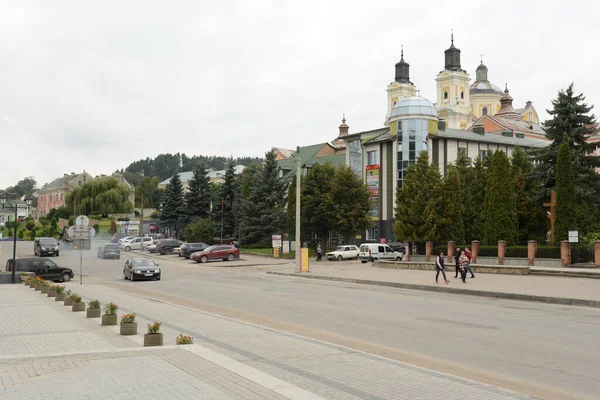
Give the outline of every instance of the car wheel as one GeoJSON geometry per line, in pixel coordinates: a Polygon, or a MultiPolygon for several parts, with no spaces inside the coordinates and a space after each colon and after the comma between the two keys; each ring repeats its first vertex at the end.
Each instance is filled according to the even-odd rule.
{"type": "Polygon", "coordinates": [[[131,272],[129,278],[129,280],[133,282],[135,279],[134,280],[134,276],[133,272],[131,272]]]}
{"type": "Polygon", "coordinates": [[[126,251],[130,251],[131,249],[131,247],[127,246],[127,248],[126,246],[124,250],[126,251]]]}
{"type": "Polygon", "coordinates": [[[200,262],[202,263],[206,263],[208,260],[207,256],[203,256],[200,258],[200,262]]]}
{"type": "Polygon", "coordinates": [[[399,256],[395,258],[395,261],[401,261],[401,256],[400,258],[399,256]]]}
{"type": "Polygon", "coordinates": [[[59,252],[56,252],[56,257],[60,256],[59,255],[59,252]]]}
{"type": "Polygon", "coordinates": [[[64,273],[61,277],[61,281],[63,282],[67,282],[71,280],[70,274],[66,273],[64,273]]]}
{"type": "Polygon", "coordinates": [[[227,260],[229,261],[233,261],[234,259],[234,255],[232,254],[228,254],[227,256],[227,260]]]}
{"type": "Polygon", "coordinates": [[[338,255],[337,257],[337,261],[342,261],[343,259],[342,255],[338,255]]]}
{"type": "Polygon", "coordinates": [[[127,276],[125,272],[125,270],[123,270],[123,279],[126,280],[128,279],[127,276]]]}
{"type": "Polygon", "coordinates": [[[167,248],[164,250],[165,254],[171,254],[173,250],[171,249],[173,248],[167,248]]]}
{"type": "Polygon", "coordinates": [[[364,260],[361,260],[361,264],[362,263],[364,264],[368,262],[364,260]]]}

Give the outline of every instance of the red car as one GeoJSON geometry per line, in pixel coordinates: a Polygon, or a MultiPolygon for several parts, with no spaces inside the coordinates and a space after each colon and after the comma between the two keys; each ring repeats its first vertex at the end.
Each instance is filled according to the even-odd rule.
{"type": "Polygon", "coordinates": [[[191,255],[191,259],[195,261],[204,263],[210,260],[214,260],[218,259],[228,261],[232,261],[235,259],[239,259],[239,249],[232,245],[214,245],[209,247],[202,251],[196,252],[191,255]]]}

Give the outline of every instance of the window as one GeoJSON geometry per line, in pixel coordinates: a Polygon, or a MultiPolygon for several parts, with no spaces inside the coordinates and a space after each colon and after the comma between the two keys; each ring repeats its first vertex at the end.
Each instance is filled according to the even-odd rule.
{"type": "Polygon", "coordinates": [[[383,246],[378,246],[378,252],[380,253],[384,253],[385,251],[385,247],[383,246]]]}
{"type": "Polygon", "coordinates": [[[279,169],[278,173],[278,177],[281,178],[283,177],[283,170],[281,169],[279,169]]]}
{"type": "Polygon", "coordinates": [[[367,165],[375,165],[378,163],[377,160],[377,151],[368,151],[367,154],[367,165]]]}
{"type": "Polygon", "coordinates": [[[56,268],[56,264],[51,261],[47,261],[49,260],[45,261],[44,262],[44,267],[49,268],[47,269],[52,269],[56,268]]]}
{"type": "Polygon", "coordinates": [[[302,171],[302,175],[305,176],[306,176],[308,172],[308,168],[307,167],[303,167],[302,171]]]}
{"type": "Polygon", "coordinates": [[[445,90],[443,96],[444,100],[447,100],[448,98],[448,92],[446,91],[445,90]]]}
{"type": "Polygon", "coordinates": [[[488,109],[487,107],[483,107],[482,110],[482,115],[487,115],[488,113],[488,109]]]}
{"type": "Polygon", "coordinates": [[[464,100],[464,91],[461,91],[460,96],[461,100],[464,100]]]}
{"type": "MultiPolygon", "coordinates": [[[[378,238],[378,233],[377,228],[372,228],[367,230],[366,231],[366,240],[377,240],[378,238]]],[[[369,250],[367,249],[369,248],[365,249],[365,252],[369,250]]],[[[361,247],[362,249],[362,246],[361,247]]]]}
{"type": "Polygon", "coordinates": [[[528,121],[531,121],[529,122],[533,121],[533,116],[532,112],[529,112],[528,115],[528,121]]]}

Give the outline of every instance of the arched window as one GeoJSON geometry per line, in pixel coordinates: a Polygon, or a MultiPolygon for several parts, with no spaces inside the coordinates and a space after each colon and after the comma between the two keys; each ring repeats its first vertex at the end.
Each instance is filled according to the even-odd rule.
{"type": "Polygon", "coordinates": [[[444,96],[444,100],[447,100],[448,98],[448,92],[446,91],[444,91],[444,95],[442,96],[444,96]]]}
{"type": "Polygon", "coordinates": [[[487,115],[488,113],[488,109],[487,107],[483,107],[482,111],[482,115],[487,115]]]}
{"type": "Polygon", "coordinates": [[[397,102],[398,101],[394,100],[393,105],[394,106],[396,106],[397,102]]]}
{"type": "Polygon", "coordinates": [[[529,112],[528,119],[530,122],[533,121],[533,116],[532,112],[529,112]]]}
{"type": "Polygon", "coordinates": [[[461,91],[460,98],[461,96],[461,100],[464,100],[464,91],[461,91]]]}

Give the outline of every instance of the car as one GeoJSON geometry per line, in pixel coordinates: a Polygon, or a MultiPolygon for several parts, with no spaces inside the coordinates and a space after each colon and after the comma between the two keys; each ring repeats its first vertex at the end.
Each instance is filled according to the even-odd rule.
{"type": "Polygon", "coordinates": [[[133,282],[133,281],[145,279],[160,280],[161,278],[161,271],[156,263],[152,260],[148,258],[132,258],[127,260],[124,266],[123,271],[123,278],[128,279],[133,282]]]}
{"type": "Polygon", "coordinates": [[[154,242],[154,243],[147,246],[146,245],[146,250],[150,252],[150,253],[154,253],[156,252],[156,248],[158,243],[158,241],[154,242]]]}
{"type": "Polygon", "coordinates": [[[38,256],[42,257],[46,255],[50,255],[59,256],[59,243],[55,238],[51,237],[43,237],[39,238],[36,238],[34,242],[34,254],[38,256]]]}
{"type": "Polygon", "coordinates": [[[180,240],[172,239],[167,239],[158,243],[155,251],[161,255],[170,254],[172,253],[174,248],[180,247],[184,242],[180,240]]]}
{"type": "Polygon", "coordinates": [[[326,253],[326,257],[329,261],[334,260],[341,261],[345,259],[357,259],[359,254],[359,248],[354,245],[343,245],[337,247],[334,251],[326,253]]]}
{"type": "MultiPolygon", "coordinates": [[[[2,239],[4,241],[13,241],[15,240],[14,237],[10,236],[8,236],[2,239]]],[[[17,237],[16,239],[16,241],[23,241],[23,239],[17,237]]]]}
{"type": "Polygon", "coordinates": [[[199,263],[204,263],[210,260],[216,260],[218,259],[228,261],[232,261],[235,259],[239,259],[239,249],[232,245],[212,245],[201,251],[193,253],[190,258],[195,261],[199,263]]]}
{"type": "Polygon", "coordinates": [[[398,261],[402,260],[404,254],[399,252],[395,252],[391,247],[386,244],[376,243],[365,243],[360,246],[358,259],[359,258],[363,264],[369,261],[386,260],[393,260],[398,261]]]}
{"type": "Polygon", "coordinates": [[[103,259],[108,258],[113,258],[120,259],[121,250],[119,245],[114,243],[108,243],[110,244],[103,245],[98,247],[98,257],[103,259]]]}
{"type": "Polygon", "coordinates": [[[406,254],[406,248],[404,244],[402,243],[394,242],[391,242],[387,243],[392,249],[393,250],[397,252],[404,254],[402,255],[406,254]]]}
{"type": "Polygon", "coordinates": [[[119,238],[117,242],[119,244],[121,244],[127,241],[129,241],[133,239],[134,238],[136,237],[132,236],[124,236],[126,237],[119,238]]]}
{"type": "Polygon", "coordinates": [[[205,249],[210,246],[208,244],[199,242],[200,243],[186,243],[181,246],[179,252],[179,256],[189,259],[193,253],[201,251],[205,249]]]}
{"type": "MultiPolygon", "coordinates": [[[[29,272],[33,272],[36,276],[47,280],[67,282],[74,277],[74,272],[69,268],[61,267],[49,259],[45,258],[16,258],[16,267],[15,271],[29,272]]],[[[10,272],[15,264],[13,259],[8,259],[6,265],[5,270],[10,272]]]]}
{"type": "Polygon", "coordinates": [[[126,251],[135,250],[141,250],[143,244],[144,249],[147,245],[153,244],[153,239],[150,237],[135,237],[131,239],[120,244],[120,248],[126,251]]]}

